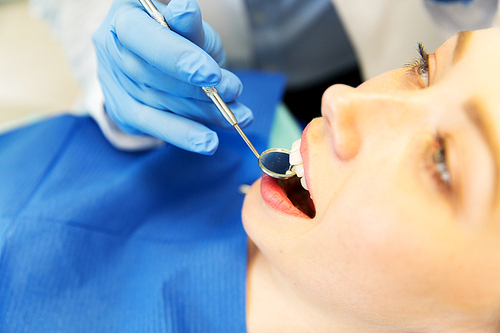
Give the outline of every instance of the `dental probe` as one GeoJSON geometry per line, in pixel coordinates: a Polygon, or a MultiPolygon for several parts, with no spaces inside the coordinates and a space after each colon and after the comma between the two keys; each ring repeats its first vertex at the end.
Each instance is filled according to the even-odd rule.
{"type": "MultiPolygon", "coordinates": [[[[261,154],[258,153],[256,149],[242,130],[238,124],[236,118],[233,113],[221,97],[215,87],[201,87],[227,121],[233,126],[257,158],[259,162],[259,166],[262,171],[273,178],[282,179],[288,179],[296,176],[295,168],[289,162],[290,151],[279,148],[274,148],[268,149],[261,154]]],[[[172,30],[164,17],[150,0],[139,0],[144,8],[153,19],[163,26],[171,30],[172,30]]]]}
{"type": "MultiPolygon", "coordinates": [[[[240,127],[233,113],[221,97],[215,87],[202,87],[202,88],[209,98],[210,98],[227,121],[230,124],[235,128],[240,135],[256,157],[259,159],[260,155],[255,148],[248,138],[244,133],[240,127]]],[[[155,5],[149,0],[139,0],[143,6],[150,16],[154,19],[161,25],[171,30],[171,29],[163,15],[159,12],[155,5]]]]}

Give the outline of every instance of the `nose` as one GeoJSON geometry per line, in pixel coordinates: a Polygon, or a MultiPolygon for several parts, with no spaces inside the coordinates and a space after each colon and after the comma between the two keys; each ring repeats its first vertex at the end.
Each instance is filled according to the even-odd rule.
{"type": "Polygon", "coordinates": [[[322,100],[322,114],[327,125],[335,152],[341,160],[350,160],[356,156],[361,146],[361,137],[358,132],[357,121],[358,112],[356,112],[354,102],[356,93],[355,88],[338,84],[328,88],[323,95],[322,100]]]}

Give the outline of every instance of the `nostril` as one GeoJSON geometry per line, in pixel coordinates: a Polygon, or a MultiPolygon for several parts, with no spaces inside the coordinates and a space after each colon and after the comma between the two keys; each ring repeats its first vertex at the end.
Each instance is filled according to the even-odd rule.
{"type": "Polygon", "coordinates": [[[359,150],[361,145],[361,137],[358,132],[357,125],[357,116],[355,99],[354,88],[343,85],[334,85],[326,90],[322,99],[322,113],[328,128],[334,150],[338,157],[343,160],[349,160],[355,157],[359,150]]]}
{"type": "Polygon", "coordinates": [[[335,145],[335,150],[339,158],[343,160],[350,160],[356,156],[359,150],[361,145],[361,141],[360,136],[357,130],[355,118],[351,115],[353,114],[347,115],[344,114],[336,118],[338,120],[334,123],[333,130],[333,134],[335,145]]]}

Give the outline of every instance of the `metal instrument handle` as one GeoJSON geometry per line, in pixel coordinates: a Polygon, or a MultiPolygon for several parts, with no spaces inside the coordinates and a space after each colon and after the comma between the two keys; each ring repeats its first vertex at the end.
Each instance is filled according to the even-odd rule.
{"type": "MultiPolygon", "coordinates": [[[[241,129],[238,124],[236,118],[233,113],[221,97],[215,87],[201,87],[207,95],[213,102],[217,108],[229,124],[230,124],[234,127],[257,158],[261,158],[259,154],[253,145],[241,129]]],[[[143,6],[150,16],[163,26],[171,30],[171,29],[163,15],[161,14],[151,0],[139,0],[143,6]]]]}

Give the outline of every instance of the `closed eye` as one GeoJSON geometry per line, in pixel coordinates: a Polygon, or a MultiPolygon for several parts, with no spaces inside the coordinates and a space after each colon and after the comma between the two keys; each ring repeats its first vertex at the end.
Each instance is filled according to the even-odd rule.
{"type": "Polygon", "coordinates": [[[446,153],[446,145],[445,141],[442,136],[438,134],[435,141],[433,145],[432,160],[434,166],[433,171],[433,177],[436,179],[438,187],[439,187],[448,191],[451,190],[452,184],[451,179],[451,175],[449,169],[446,153]]]}

